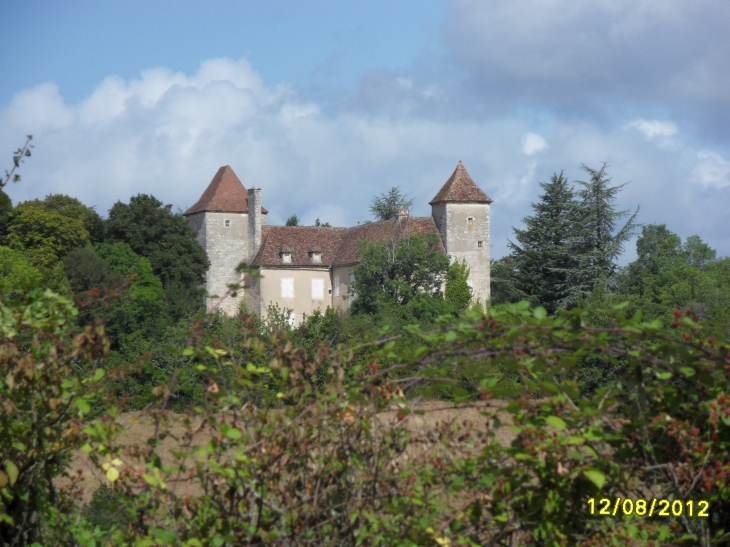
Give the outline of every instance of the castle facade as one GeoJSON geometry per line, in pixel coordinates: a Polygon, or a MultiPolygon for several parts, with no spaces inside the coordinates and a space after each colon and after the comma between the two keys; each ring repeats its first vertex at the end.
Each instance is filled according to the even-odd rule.
{"type": "Polygon", "coordinates": [[[407,211],[401,211],[396,219],[351,227],[267,226],[266,219],[268,212],[261,204],[261,188],[246,189],[229,165],[220,168],[198,201],[184,214],[209,258],[210,266],[205,279],[207,311],[220,310],[229,315],[236,314],[243,300],[251,311],[265,317],[269,306],[275,304],[293,311],[289,321],[295,326],[316,310],[324,311],[328,306],[342,311],[348,308],[353,298],[348,289],[354,278],[353,268],[358,265],[357,252],[362,241],[380,243],[405,235],[439,234],[441,250],[453,260],[465,260],[470,270],[468,282],[473,292],[473,298],[486,302],[490,295],[490,205],[492,201],[472,179],[460,161],[453,173],[431,201],[432,217],[411,217],[407,211]],[[235,270],[242,261],[260,272],[262,277],[243,276],[235,270]],[[244,283],[248,286],[234,297],[228,294],[228,284],[244,283]]]}

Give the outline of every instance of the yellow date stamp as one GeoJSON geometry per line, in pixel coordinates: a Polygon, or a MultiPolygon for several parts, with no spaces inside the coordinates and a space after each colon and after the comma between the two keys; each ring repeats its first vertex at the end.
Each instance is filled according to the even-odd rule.
{"type": "Polygon", "coordinates": [[[625,516],[655,517],[679,517],[683,516],[709,518],[709,502],[704,500],[697,501],[691,500],[673,500],[653,498],[649,499],[636,499],[616,497],[617,498],[589,498],[587,504],[591,515],[610,517],[625,516]]]}

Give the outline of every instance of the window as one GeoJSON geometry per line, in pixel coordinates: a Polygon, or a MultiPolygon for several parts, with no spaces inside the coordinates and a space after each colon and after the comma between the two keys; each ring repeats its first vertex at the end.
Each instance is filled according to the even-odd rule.
{"type": "Polygon", "coordinates": [[[294,298],[294,278],[288,277],[282,277],[281,280],[281,298],[294,298]]]}
{"type": "Polygon", "coordinates": [[[291,253],[290,253],[285,252],[281,253],[282,262],[285,263],[291,263],[291,253]]]}
{"type": "Polygon", "coordinates": [[[321,252],[311,252],[310,255],[311,261],[314,263],[321,263],[322,261],[322,257],[321,252]]]}
{"type": "Polygon", "coordinates": [[[473,217],[469,217],[468,216],[467,221],[468,226],[472,226],[474,223],[474,219],[473,217]]]}
{"type": "Polygon", "coordinates": [[[483,241],[478,241],[477,244],[478,248],[483,248],[483,241]]]}
{"type": "Polygon", "coordinates": [[[324,299],[324,279],[319,278],[311,280],[312,286],[312,299],[319,300],[324,299]]]}
{"type": "Polygon", "coordinates": [[[230,227],[230,220],[226,219],[225,221],[224,219],[224,223],[225,227],[230,227]]]}
{"type": "Polygon", "coordinates": [[[288,318],[288,322],[290,327],[295,327],[295,322],[296,318],[295,313],[294,311],[291,311],[288,318]]]}
{"type": "Polygon", "coordinates": [[[339,276],[335,276],[334,281],[335,298],[340,296],[340,280],[339,276]]]}

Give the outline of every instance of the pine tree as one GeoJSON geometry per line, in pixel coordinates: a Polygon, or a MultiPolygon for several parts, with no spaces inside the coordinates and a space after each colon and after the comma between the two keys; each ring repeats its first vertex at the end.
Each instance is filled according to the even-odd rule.
{"type": "Polygon", "coordinates": [[[560,302],[560,307],[569,307],[590,294],[599,283],[610,286],[614,283],[618,267],[616,260],[638,225],[635,221],[639,211],[638,207],[619,231],[614,234],[617,221],[629,215],[627,210],[616,211],[614,203],[618,193],[627,183],[616,186],[609,186],[611,179],[606,174],[606,163],[597,171],[583,164],[582,168],[590,175],[590,181],[575,181],[584,188],[575,192],[578,199],[578,213],[575,221],[570,253],[578,260],[576,264],[566,271],[566,283],[562,286],[567,294],[560,302]]]}
{"type": "Polygon", "coordinates": [[[569,293],[568,287],[570,275],[577,265],[570,244],[573,236],[578,210],[572,189],[568,187],[567,180],[562,173],[552,175],[550,182],[540,184],[545,193],[540,196],[540,201],[531,205],[536,214],[524,218],[525,229],[513,228],[516,242],[509,241],[513,267],[511,283],[516,293],[521,297],[544,306],[551,314],[556,311],[561,301],[565,300],[569,293]]]}

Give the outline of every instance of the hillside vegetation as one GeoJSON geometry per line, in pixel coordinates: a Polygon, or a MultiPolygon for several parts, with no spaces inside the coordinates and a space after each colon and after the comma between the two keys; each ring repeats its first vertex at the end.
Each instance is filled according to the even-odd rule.
{"type": "MultiPolygon", "coordinates": [[[[73,197],[55,195],[13,206],[8,199],[0,203],[2,277],[0,281],[0,546],[360,546],[496,546],[721,545],[730,542],[730,342],[730,264],[694,235],[683,240],[663,225],[641,226],[636,261],[621,269],[616,262],[638,219],[613,209],[617,188],[610,186],[604,165],[574,192],[562,175],[555,175],[515,236],[511,254],[494,263],[492,302],[471,302],[464,263],[448,264],[429,239],[408,238],[393,248],[363,245],[351,313],[317,312],[294,330],[287,324],[288,310],[272,307],[264,320],[243,309],[234,317],[203,313],[198,286],[209,263],[183,218],[152,196],[140,195],[114,205],[105,219],[73,197]],[[97,478],[90,496],[87,469],[97,478]]],[[[16,167],[30,148],[16,152],[16,167]]],[[[395,188],[389,195],[406,200],[395,188]]]]}

